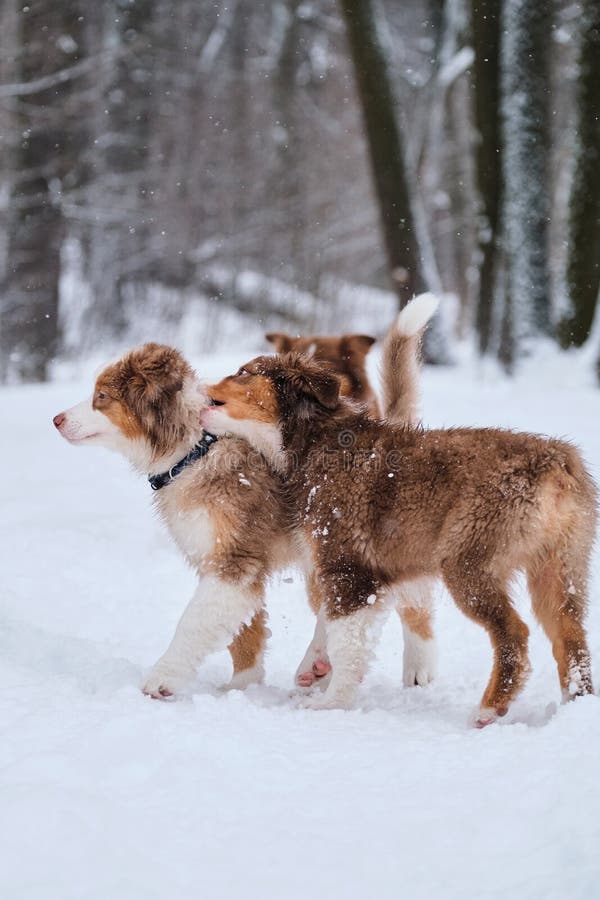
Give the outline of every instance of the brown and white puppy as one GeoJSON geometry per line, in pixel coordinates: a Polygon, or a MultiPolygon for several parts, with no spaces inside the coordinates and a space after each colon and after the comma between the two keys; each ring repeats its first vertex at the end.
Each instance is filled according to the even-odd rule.
{"type": "MultiPolygon", "coordinates": [[[[264,607],[264,587],[267,577],[283,565],[304,564],[303,551],[291,527],[280,474],[243,440],[229,436],[212,445],[207,455],[191,463],[154,495],[155,504],[177,545],[199,576],[198,586],[180,621],[168,649],[153,668],[144,685],[145,692],[156,697],[168,697],[183,689],[207,654],[229,644],[234,670],[231,687],[241,688],[264,677],[263,657],[268,632],[264,607]]],[[[101,445],[124,454],[138,471],[154,475],[169,472],[203,437],[199,414],[209,401],[204,388],[178,350],[157,344],[148,344],[129,353],[99,373],[92,397],[53,418],[61,435],[75,445],[101,445]]],[[[433,309],[429,303],[415,301],[401,314],[387,345],[390,359],[405,364],[397,385],[413,398],[417,387],[409,382],[416,375],[420,333],[433,309]]],[[[412,620],[405,624],[405,680],[412,684],[430,679],[432,640],[424,644],[412,620]]],[[[391,374],[388,379],[390,409],[402,401],[396,395],[391,374]]],[[[320,658],[326,653],[317,639],[309,660],[320,658]]],[[[316,611],[321,601],[312,600],[316,611]]]]}
{"type": "Polygon", "coordinates": [[[366,356],[376,340],[373,336],[358,334],[348,334],[340,337],[318,336],[300,336],[294,337],[284,333],[266,333],[265,338],[272,343],[278,353],[297,352],[322,364],[340,377],[342,385],[342,393],[352,399],[364,404],[375,419],[380,415],[379,407],[375,393],[370,385],[366,368],[366,356]]]}
{"type": "MultiPolygon", "coordinates": [[[[170,483],[152,495],[157,509],[182,553],[199,576],[198,586],[179,623],[170,645],[148,677],[142,690],[155,697],[167,697],[181,690],[193,677],[206,654],[230,644],[234,670],[231,687],[240,688],[263,678],[263,652],[267,631],[264,607],[264,586],[267,576],[287,561],[290,548],[287,508],[281,496],[281,481],[246,442],[234,438],[216,442],[207,455],[184,469],[170,483]]],[[[200,412],[207,404],[206,392],[179,351],[157,344],[147,344],[105,368],[98,376],[92,397],[53,418],[60,434],[73,444],[100,445],[124,454],[138,471],[152,475],[167,472],[201,440],[200,412]]]]}
{"type": "Polygon", "coordinates": [[[534,612],[551,640],[564,698],[592,692],[591,668],[583,621],[586,609],[589,561],[596,523],[596,490],[575,448],[562,441],[492,429],[425,430],[376,422],[339,394],[340,382],[332,373],[294,353],[278,357],[258,357],[208,390],[215,405],[202,414],[205,427],[217,434],[236,434],[261,447],[286,479],[286,492],[295,511],[297,530],[310,548],[321,587],[328,649],[333,671],[326,693],[308,702],[316,709],[351,706],[359,683],[367,668],[370,635],[399,586],[441,576],[460,610],[487,629],[494,649],[494,666],[475,721],[480,728],[505,713],[524,683],[529,669],[527,650],[528,629],[512,606],[507,587],[516,570],[526,571],[534,612]]]}

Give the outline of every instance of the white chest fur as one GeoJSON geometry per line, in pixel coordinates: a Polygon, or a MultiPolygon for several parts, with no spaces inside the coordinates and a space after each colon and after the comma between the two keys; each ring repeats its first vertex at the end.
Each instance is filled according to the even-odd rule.
{"type": "Polygon", "coordinates": [[[183,483],[186,479],[184,474],[180,476],[181,484],[164,487],[156,499],[157,507],[175,542],[188,561],[197,568],[203,568],[203,560],[213,550],[215,537],[209,509],[203,505],[194,505],[185,502],[185,487],[183,483]]]}
{"type": "Polygon", "coordinates": [[[211,519],[206,509],[201,508],[184,512],[180,511],[167,520],[168,527],[178,547],[191,563],[197,565],[202,562],[203,557],[213,551],[214,535],[211,519]]]}

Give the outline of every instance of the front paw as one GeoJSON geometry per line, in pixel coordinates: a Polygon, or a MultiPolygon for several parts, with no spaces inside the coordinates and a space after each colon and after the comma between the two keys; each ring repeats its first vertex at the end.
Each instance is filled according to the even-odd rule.
{"type": "Polygon", "coordinates": [[[495,707],[485,707],[481,706],[476,712],[473,718],[473,724],[475,728],[482,729],[495,722],[496,722],[499,717],[504,717],[508,711],[508,704],[503,703],[495,707]]]}
{"type": "Polygon", "coordinates": [[[166,666],[164,664],[158,663],[152,668],[141,689],[144,694],[153,698],[163,700],[171,698],[180,693],[188,682],[191,680],[193,673],[187,672],[166,666]]]}
{"type": "Polygon", "coordinates": [[[325,690],[329,684],[332,668],[328,657],[326,651],[311,643],[305,655],[296,672],[295,678],[295,682],[298,687],[305,688],[309,688],[316,684],[321,690],[325,690]]]}
{"type": "Polygon", "coordinates": [[[326,658],[317,658],[313,663],[311,669],[303,669],[302,667],[297,671],[295,679],[297,686],[303,688],[311,688],[313,685],[318,687],[322,690],[326,690],[330,682],[332,670],[329,660],[326,658]]]}

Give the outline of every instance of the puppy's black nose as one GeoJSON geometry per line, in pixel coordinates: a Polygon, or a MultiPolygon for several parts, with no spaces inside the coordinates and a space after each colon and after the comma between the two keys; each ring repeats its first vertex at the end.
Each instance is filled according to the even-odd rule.
{"type": "Polygon", "coordinates": [[[53,419],[53,424],[54,424],[56,428],[61,429],[60,428],[64,422],[66,417],[64,413],[58,413],[53,419]]]}

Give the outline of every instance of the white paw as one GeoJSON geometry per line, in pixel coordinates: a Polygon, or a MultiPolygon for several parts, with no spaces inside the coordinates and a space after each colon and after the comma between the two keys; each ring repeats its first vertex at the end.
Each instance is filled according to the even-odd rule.
{"type": "Polygon", "coordinates": [[[172,668],[165,665],[159,662],[153,667],[141,688],[143,693],[155,699],[167,699],[174,696],[182,691],[192,678],[194,673],[187,670],[172,668]]]}
{"type": "Polygon", "coordinates": [[[320,658],[313,666],[312,668],[307,670],[302,667],[297,671],[295,678],[296,685],[301,688],[319,688],[322,692],[328,688],[331,678],[332,673],[329,662],[320,658]],[[325,666],[329,667],[329,671],[325,671],[325,666]]]}
{"type": "Polygon", "coordinates": [[[473,728],[481,729],[495,722],[498,717],[495,709],[487,707],[479,707],[475,713],[472,720],[473,728]]]}
{"type": "Polygon", "coordinates": [[[309,688],[316,686],[323,690],[327,688],[329,684],[331,676],[331,665],[327,653],[320,648],[311,644],[308,650],[298,668],[295,675],[295,682],[297,686],[304,688],[309,688]]]}
{"type": "Polygon", "coordinates": [[[482,707],[484,706],[478,708],[473,718],[473,724],[475,728],[481,729],[497,721],[498,718],[506,715],[508,711],[508,706],[490,707],[482,707]]]}
{"type": "Polygon", "coordinates": [[[403,685],[409,688],[416,685],[425,686],[435,679],[437,668],[437,657],[434,639],[425,640],[411,633],[408,637],[405,630],[405,642],[403,658],[403,685]]]}
{"type": "Polygon", "coordinates": [[[262,684],[264,680],[264,667],[262,662],[250,668],[234,673],[229,683],[225,686],[225,690],[244,690],[252,684],[262,684]]]}

